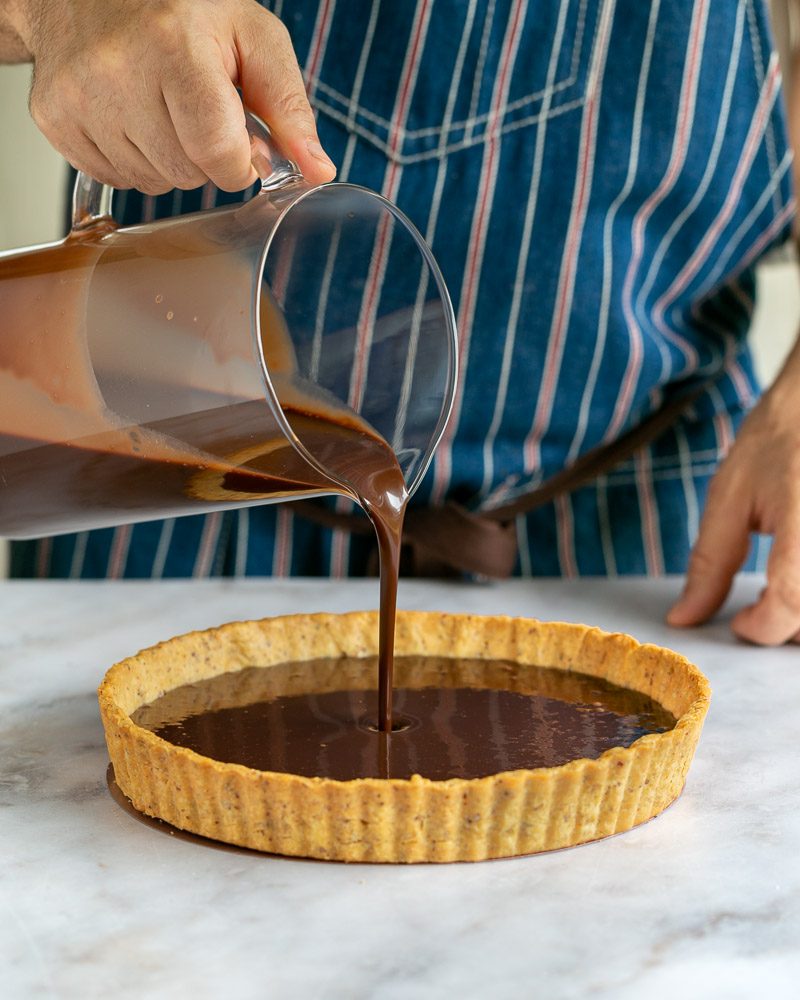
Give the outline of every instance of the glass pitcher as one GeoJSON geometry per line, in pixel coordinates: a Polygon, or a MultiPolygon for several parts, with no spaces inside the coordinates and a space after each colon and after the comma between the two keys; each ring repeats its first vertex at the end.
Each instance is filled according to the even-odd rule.
{"type": "Polygon", "coordinates": [[[265,125],[247,115],[254,164],[263,181],[245,203],[127,228],[118,228],[110,217],[112,190],[81,174],[76,181],[71,234],[62,242],[0,255],[0,537],[25,538],[327,493],[357,496],[344,468],[332,468],[318,433],[320,419],[383,439],[394,450],[410,493],[418,486],[443,431],[452,403],[456,374],[456,330],[451,304],[440,272],[420,234],[396,207],[370,190],[341,182],[314,187],[274,148],[265,125]]]}

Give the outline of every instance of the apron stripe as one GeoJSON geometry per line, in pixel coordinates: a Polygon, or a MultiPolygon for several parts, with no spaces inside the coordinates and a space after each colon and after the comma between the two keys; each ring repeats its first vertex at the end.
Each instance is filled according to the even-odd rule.
{"type": "Polygon", "coordinates": [[[610,577],[617,577],[616,557],[614,552],[613,535],[608,500],[608,476],[600,476],[595,485],[601,544],[606,575],[610,577]]]}
{"type": "MultiPolygon", "coordinates": [[[[763,53],[758,28],[754,0],[747,0],[746,5],[749,30],[753,55],[759,86],[763,85],[766,75],[763,53]]],[[[765,144],[770,171],[773,175],[776,171],[778,162],[774,129],[772,119],[768,124],[765,136],[765,144]]],[[[773,198],[773,211],[777,213],[781,206],[777,190],[773,198]]]]}
{"type": "MultiPolygon", "coordinates": [[[[791,150],[785,156],[778,170],[760,196],[758,200],[736,231],[720,256],[715,266],[704,281],[694,303],[691,308],[691,316],[701,328],[706,322],[702,315],[702,303],[717,289],[720,278],[733,253],[739,248],[744,237],[750,230],[773,196],[774,192],[779,191],[780,185],[793,161],[791,150]]],[[[786,223],[785,210],[773,221],[773,225],[780,219],[785,220],[773,230],[771,226],[765,239],[761,243],[761,235],[755,247],[743,255],[742,260],[750,262],[765,249],[786,223]]],[[[719,357],[715,354],[711,369],[700,369],[697,374],[705,374],[720,363],[719,357]]],[[[732,331],[726,331],[727,342],[734,342],[735,338],[732,331]]],[[[794,202],[789,202],[789,218],[794,212],[794,202]]],[[[746,269],[746,265],[733,273],[737,274],[746,269]]]]}
{"type": "MultiPolygon", "coordinates": [[[[356,357],[351,380],[349,396],[350,405],[358,409],[361,402],[372,338],[372,324],[377,306],[377,294],[382,284],[386,263],[386,245],[388,229],[384,219],[377,237],[377,245],[372,257],[365,292],[357,325],[356,357]]],[[[427,34],[433,0],[421,0],[417,6],[396,103],[390,142],[392,153],[399,149],[402,133],[405,127],[427,34]]],[[[335,577],[343,576],[349,559],[350,535],[337,530],[334,535],[331,551],[332,572],[335,577]]],[[[381,193],[391,201],[395,200],[403,168],[395,159],[389,161],[381,193]]]]}
{"type": "Polygon", "coordinates": [[[729,284],[730,290],[736,299],[742,306],[749,320],[751,318],[755,308],[755,302],[753,297],[748,294],[742,286],[740,278],[729,284]]]}
{"type": "Polygon", "coordinates": [[[472,141],[474,128],[478,118],[478,107],[483,81],[489,41],[493,27],[496,4],[496,0],[489,0],[485,16],[471,97],[465,134],[465,141],[472,141]]]}
{"type": "Polygon", "coordinates": [[[222,524],[223,515],[219,510],[205,516],[202,532],[192,575],[195,578],[205,578],[209,576],[213,563],[222,524]]]}
{"type": "Polygon", "coordinates": [[[574,522],[570,495],[561,495],[555,500],[556,524],[559,562],[561,575],[569,580],[578,577],[578,570],[574,545],[574,522]]]}
{"type": "Polygon", "coordinates": [[[578,261],[594,173],[598,115],[608,48],[608,41],[616,4],[610,0],[603,9],[603,17],[596,48],[596,63],[592,69],[589,95],[585,107],[580,140],[580,156],[570,213],[570,220],[561,263],[554,317],[550,329],[541,387],[539,391],[532,429],[524,443],[524,461],[527,471],[541,467],[541,442],[550,424],[571,312],[578,261]]]}
{"type": "Polygon", "coordinates": [[[331,23],[337,0],[323,0],[320,7],[306,63],[305,72],[307,88],[310,97],[314,93],[320,69],[325,56],[331,23]]]}
{"type": "MultiPolygon", "coordinates": [[[[646,277],[637,295],[634,311],[643,316],[645,304],[669,249],[672,245],[677,234],[703,201],[716,172],[724,140],[727,134],[734,87],[736,82],[742,43],[744,24],[744,7],[739,5],[724,88],[716,121],[715,135],[703,175],[689,202],[672,223],[652,257],[646,277]]],[[[695,348],[683,337],[663,323],[663,312],[660,319],[656,310],[654,321],[667,340],[675,344],[686,359],[686,364],[696,368],[699,359],[695,348]]],[[[661,382],[667,378],[669,367],[669,355],[665,345],[662,354],[662,365],[661,382]]]]}
{"type": "MultiPolygon", "coordinates": [[[[365,385],[372,342],[373,327],[387,262],[389,231],[389,217],[384,215],[377,239],[377,245],[370,262],[370,272],[367,278],[366,293],[357,325],[358,329],[354,369],[350,389],[349,404],[356,409],[360,409],[365,385]]],[[[432,0],[421,0],[403,75],[393,120],[394,124],[390,144],[391,154],[396,154],[399,148],[424,47],[424,41],[429,21],[432,0]]],[[[396,160],[392,158],[382,192],[389,201],[395,201],[403,169],[396,160]]]]}
{"type": "Polygon", "coordinates": [[[519,548],[520,570],[520,575],[524,578],[532,578],[532,570],[530,548],[530,543],[527,520],[526,516],[521,515],[516,518],[516,530],[519,548]]]}
{"type": "MultiPolygon", "coordinates": [[[[375,0],[371,8],[369,20],[362,45],[353,85],[352,98],[348,113],[348,125],[351,130],[348,136],[345,152],[339,170],[339,181],[348,182],[356,145],[356,134],[351,128],[355,121],[356,108],[360,98],[368,59],[371,52],[380,5],[380,0],[375,0]]],[[[312,381],[318,375],[321,356],[325,317],[327,310],[334,267],[339,252],[341,233],[341,226],[337,225],[328,254],[322,280],[316,318],[309,370],[312,381]]]]}
{"type": "Polygon", "coordinates": [[[717,407],[713,417],[713,424],[718,444],[718,453],[721,460],[728,454],[734,439],[734,429],[724,401],[717,387],[713,385],[709,391],[709,395],[717,407]]]}
{"type": "Polygon", "coordinates": [[[124,525],[114,529],[107,568],[106,575],[108,579],[119,579],[124,577],[127,557],[131,539],[132,525],[124,525]]]}
{"type": "Polygon", "coordinates": [[[634,462],[636,486],[641,511],[640,526],[647,575],[662,576],[664,569],[658,513],[654,495],[654,487],[649,448],[644,448],[634,455],[634,462]]]}
{"type": "Polygon", "coordinates": [[[542,109],[542,120],[537,131],[533,162],[532,175],[526,207],[507,331],[504,344],[499,381],[495,397],[494,413],[483,446],[484,473],[481,492],[486,493],[490,489],[494,479],[493,447],[500,427],[507,402],[509,382],[526,275],[530,266],[531,239],[538,201],[547,133],[548,115],[553,94],[553,88],[563,40],[566,17],[570,0],[561,0],[556,30],[550,56],[545,87],[545,97],[542,109]]]}
{"type": "Polygon", "coordinates": [[[645,229],[654,212],[673,188],[684,167],[693,123],[704,41],[708,17],[708,0],[697,0],[694,7],[680,96],[676,131],[667,171],[658,186],[637,212],[632,225],[632,251],[622,291],[622,304],[630,339],[629,358],[612,418],[603,440],[613,440],[620,432],[628,418],[633,397],[639,377],[643,356],[642,334],[635,316],[632,303],[634,284],[643,258],[645,229]]]}
{"type": "Polygon", "coordinates": [[[237,511],[237,524],[236,543],[234,567],[234,576],[238,578],[246,575],[247,569],[247,559],[249,540],[249,516],[250,512],[249,508],[242,508],[237,511]]]}
{"type": "Polygon", "coordinates": [[[483,157],[476,207],[473,216],[469,241],[470,251],[466,267],[457,320],[459,345],[460,377],[457,384],[451,417],[438,448],[434,466],[433,503],[442,501],[452,474],[452,445],[459,423],[469,357],[469,343],[481,268],[494,196],[502,136],[496,131],[502,106],[506,103],[528,5],[527,0],[522,0],[516,4],[505,34],[487,127],[489,134],[483,157]]]}
{"type": "Polygon", "coordinates": [[[674,427],[680,465],[681,481],[686,510],[689,543],[693,545],[699,533],[700,512],[696,486],[692,472],[693,457],[683,421],[677,421],[674,427]]]}
{"type": "Polygon", "coordinates": [[[175,519],[171,518],[163,521],[161,527],[160,537],[157,545],[150,575],[152,579],[161,579],[163,576],[175,526],[175,519]]]}
{"type": "Polygon", "coordinates": [[[37,553],[35,573],[36,577],[41,578],[45,578],[49,577],[53,544],[53,539],[49,538],[43,538],[38,541],[37,546],[37,553]]]}
{"type": "Polygon", "coordinates": [[[748,269],[783,232],[795,216],[797,208],[797,200],[792,196],[780,213],[762,233],[743,256],[732,272],[732,277],[737,277],[748,269]]]}
{"type": "MultiPolygon", "coordinates": [[[[336,0],[326,0],[320,8],[310,44],[306,70],[306,88],[309,99],[313,96],[320,68],[324,59],[331,21],[335,10],[336,0]]],[[[289,235],[279,241],[279,255],[275,265],[274,274],[270,283],[270,290],[281,309],[285,308],[287,291],[297,246],[297,232],[289,229],[289,235]]]]}
{"type": "MultiPolygon", "coordinates": [[[[453,118],[455,104],[461,85],[467,48],[474,22],[477,0],[470,0],[467,11],[443,118],[439,144],[439,160],[428,219],[424,231],[424,239],[429,246],[433,245],[436,235],[443,192],[449,165],[449,158],[444,155],[453,118]]],[[[418,342],[425,299],[429,283],[429,272],[426,267],[422,272],[416,295],[414,315],[395,422],[394,434],[392,443],[396,451],[406,422],[417,358],[418,342]]]]}
{"type": "Polygon", "coordinates": [[[69,569],[69,579],[81,579],[86,554],[89,537],[89,532],[85,531],[77,534],[75,538],[75,543],[69,569]]]}
{"type": "MultiPolygon", "coordinates": [[[[325,0],[319,9],[309,46],[309,52],[304,69],[306,88],[309,99],[314,96],[320,70],[326,55],[330,30],[336,7],[336,0],[325,0]]],[[[287,291],[297,248],[297,233],[291,230],[288,237],[280,245],[280,251],[271,285],[271,290],[279,307],[284,308],[287,291]]],[[[282,506],[276,515],[272,560],[273,565],[283,569],[275,575],[286,576],[291,566],[293,553],[293,532],[285,527],[292,522],[282,506]]],[[[249,538],[249,519],[243,523],[240,518],[237,545],[243,535],[249,538]]],[[[237,566],[240,562],[240,556],[237,550],[237,566]]]]}
{"type": "Polygon", "coordinates": [[[752,121],[742,155],[723,206],[702,240],[666,291],[658,298],[653,311],[654,322],[661,333],[667,335],[667,327],[663,319],[666,310],[677,298],[703,266],[720,235],[731,218],[741,198],[745,180],[763,136],[766,122],[779,91],[779,69],[776,54],[771,63],[769,76],[752,121]]]}
{"type": "Polygon", "coordinates": [[[294,517],[287,505],[281,505],[277,511],[276,520],[276,538],[273,556],[271,576],[284,578],[290,574],[291,563],[290,559],[291,555],[294,517]]]}
{"type": "MultiPolygon", "coordinates": [[[[350,130],[340,172],[341,181],[349,180],[357,143],[357,136],[353,128],[358,102],[360,98],[369,57],[371,52],[380,6],[380,0],[375,0],[372,6],[355,77],[352,100],[349,106],[347,120],[350,130]]],[[[312,371],[317,370],[321,349],[322,328],[332,272],[339,247],[339,235],[337,231],[326,265],[324,295],[321,299],[315,330],[315,338],[312,347],[312,371]]],[[[335,565],[341,577],[349,552],[349,536],[339,531],[334,531],[331,536],[330,559],[330,571],[333,576],[335,565]]],[[[346,512],[352,503],[345,498],[338,497],[335,503],[336,510],[340,513],[346,512]]]]}
{"type": "Polygon", "coordinates": [[[278,257],[275,266],[274,274],[270,282],[270,290],[276,302],[281,309],[285,309],[288,284],[297,244],[297,232],[289,229],[289,235],[282,238],[277,244],[273,244],[273,252],[278,252],[278,257]]]}
{"type": "Polygon", "coordinates": [[[598,328],[590,370],[581,400],[577,428],[567,455],[567,464],[573,463],[582,450],[587,430],[591,405],[597,384],[602,360],[605,353],[609,324],[614,262],[612,239],[614,227],[619,209],[629,199],[639,168],[645,100],[650,79],[650,73],[660,5],[660,0],[652,0],[637,88],[637,94],[631,130],[631,144],[626,178],[622,188],[610,207],[604,222],[603,233],[603,275],[598,328]]]}

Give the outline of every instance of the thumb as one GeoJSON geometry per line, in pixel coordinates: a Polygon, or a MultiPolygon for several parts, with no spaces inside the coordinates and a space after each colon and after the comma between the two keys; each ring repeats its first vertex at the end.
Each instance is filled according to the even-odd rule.
{"type": "Polygon", "coordinates": [[[749,505],[729,487],[727,479],[721,479],[717,477],[712,483],[698,538],[691,555],[684,592],[666,616],[668,624],[675,626],[691,626],[703,623],[719,610],[729,593],[734,576],[746,558],[749,545],[749,505]]]}
{"type": "Polygon", "coordinates": [[[239,81],[244,103],[268,124],[281,152],[295,162],[307,180],[313,184],[328,182],[335,177],[336,169],[320,144],[315,121],[289,35],[282,22],[266,11],[258,10],[251,20],[239,30],[238,41],[240,67],[239,81]]]}

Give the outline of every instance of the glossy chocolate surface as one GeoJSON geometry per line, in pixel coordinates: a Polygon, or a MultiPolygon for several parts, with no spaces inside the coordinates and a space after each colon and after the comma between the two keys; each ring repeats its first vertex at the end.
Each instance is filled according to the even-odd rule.
{"type": "Polygon", "coordinates": [[[492,663],[487,671],[481,661],[453,661],[404,657],[397,660],[400,684],[394,693],[394,733],[378,732],[378,699],[374,686],[330,691],[332,676],[374,676],[376,661],[316,661],[265,668],[254,667],[176,689],[134,713],[133,720],[173,744],[190,748],[209,758],[265,770],[345,780],[368,777],[408,778],[415,773],[434,780],[480,777],[504,771],[556,766],[581,757],[595,758],[611,747],[626,747],[645,734],[672,729],[675,718],[648,696],[585,675],[553,669],[492,663]],[[403,679],[439,676],[440,683],[419,687],[403,686],[403,679]],[[321,678],[319,694],[307,694],[297,690],[315,676],[321,678]],[[498,675],[509,678],[509,688],[496,687],[498,675]],[[468,677],[471,686],[459,686],[458,676],[468,677]]]}

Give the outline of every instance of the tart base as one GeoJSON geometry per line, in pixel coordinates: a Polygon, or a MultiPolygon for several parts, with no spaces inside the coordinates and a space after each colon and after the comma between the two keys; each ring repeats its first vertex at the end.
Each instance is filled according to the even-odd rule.
{"type": "MultiPolygon", "coordinates": [[[[702,673],[678,653],[585,626],[522,619],[398,611],[395,645],[397,656],[442,656],[486,661],[488,678],[495,660],[515,663],[514,689],[524,689],[525,666],[536,665],[592,675],[652,696],[678,719],[673,730],[642,737],[629,747],[609,749],[596,760],[579,759],[557,767],[505,772],[481,778],[432,781],[424,778],[336,780],[257,770],[210,759],[165,741],[131,721],[131,713],[175,687],[246,667],[334,657],[367,657],[377,653],[377,612],[360,612],[343,615],[300,615],[238,623],[177,637],[112,666],[99,689],[100,709],[117,784],[137,810],[204,837],[271,853],[340,861],[397,863],[471,861],[536,853],[571,846],[622,832],[657,815],[681,793],[709,704],[710,688],[702,673]]],[[[328,677],[314,676],[314,692],[347,687],[347,678],[332,671],[328,677]]],[[[297,692],[304,690],[302,673],[294,678],[297,692]]]]}

